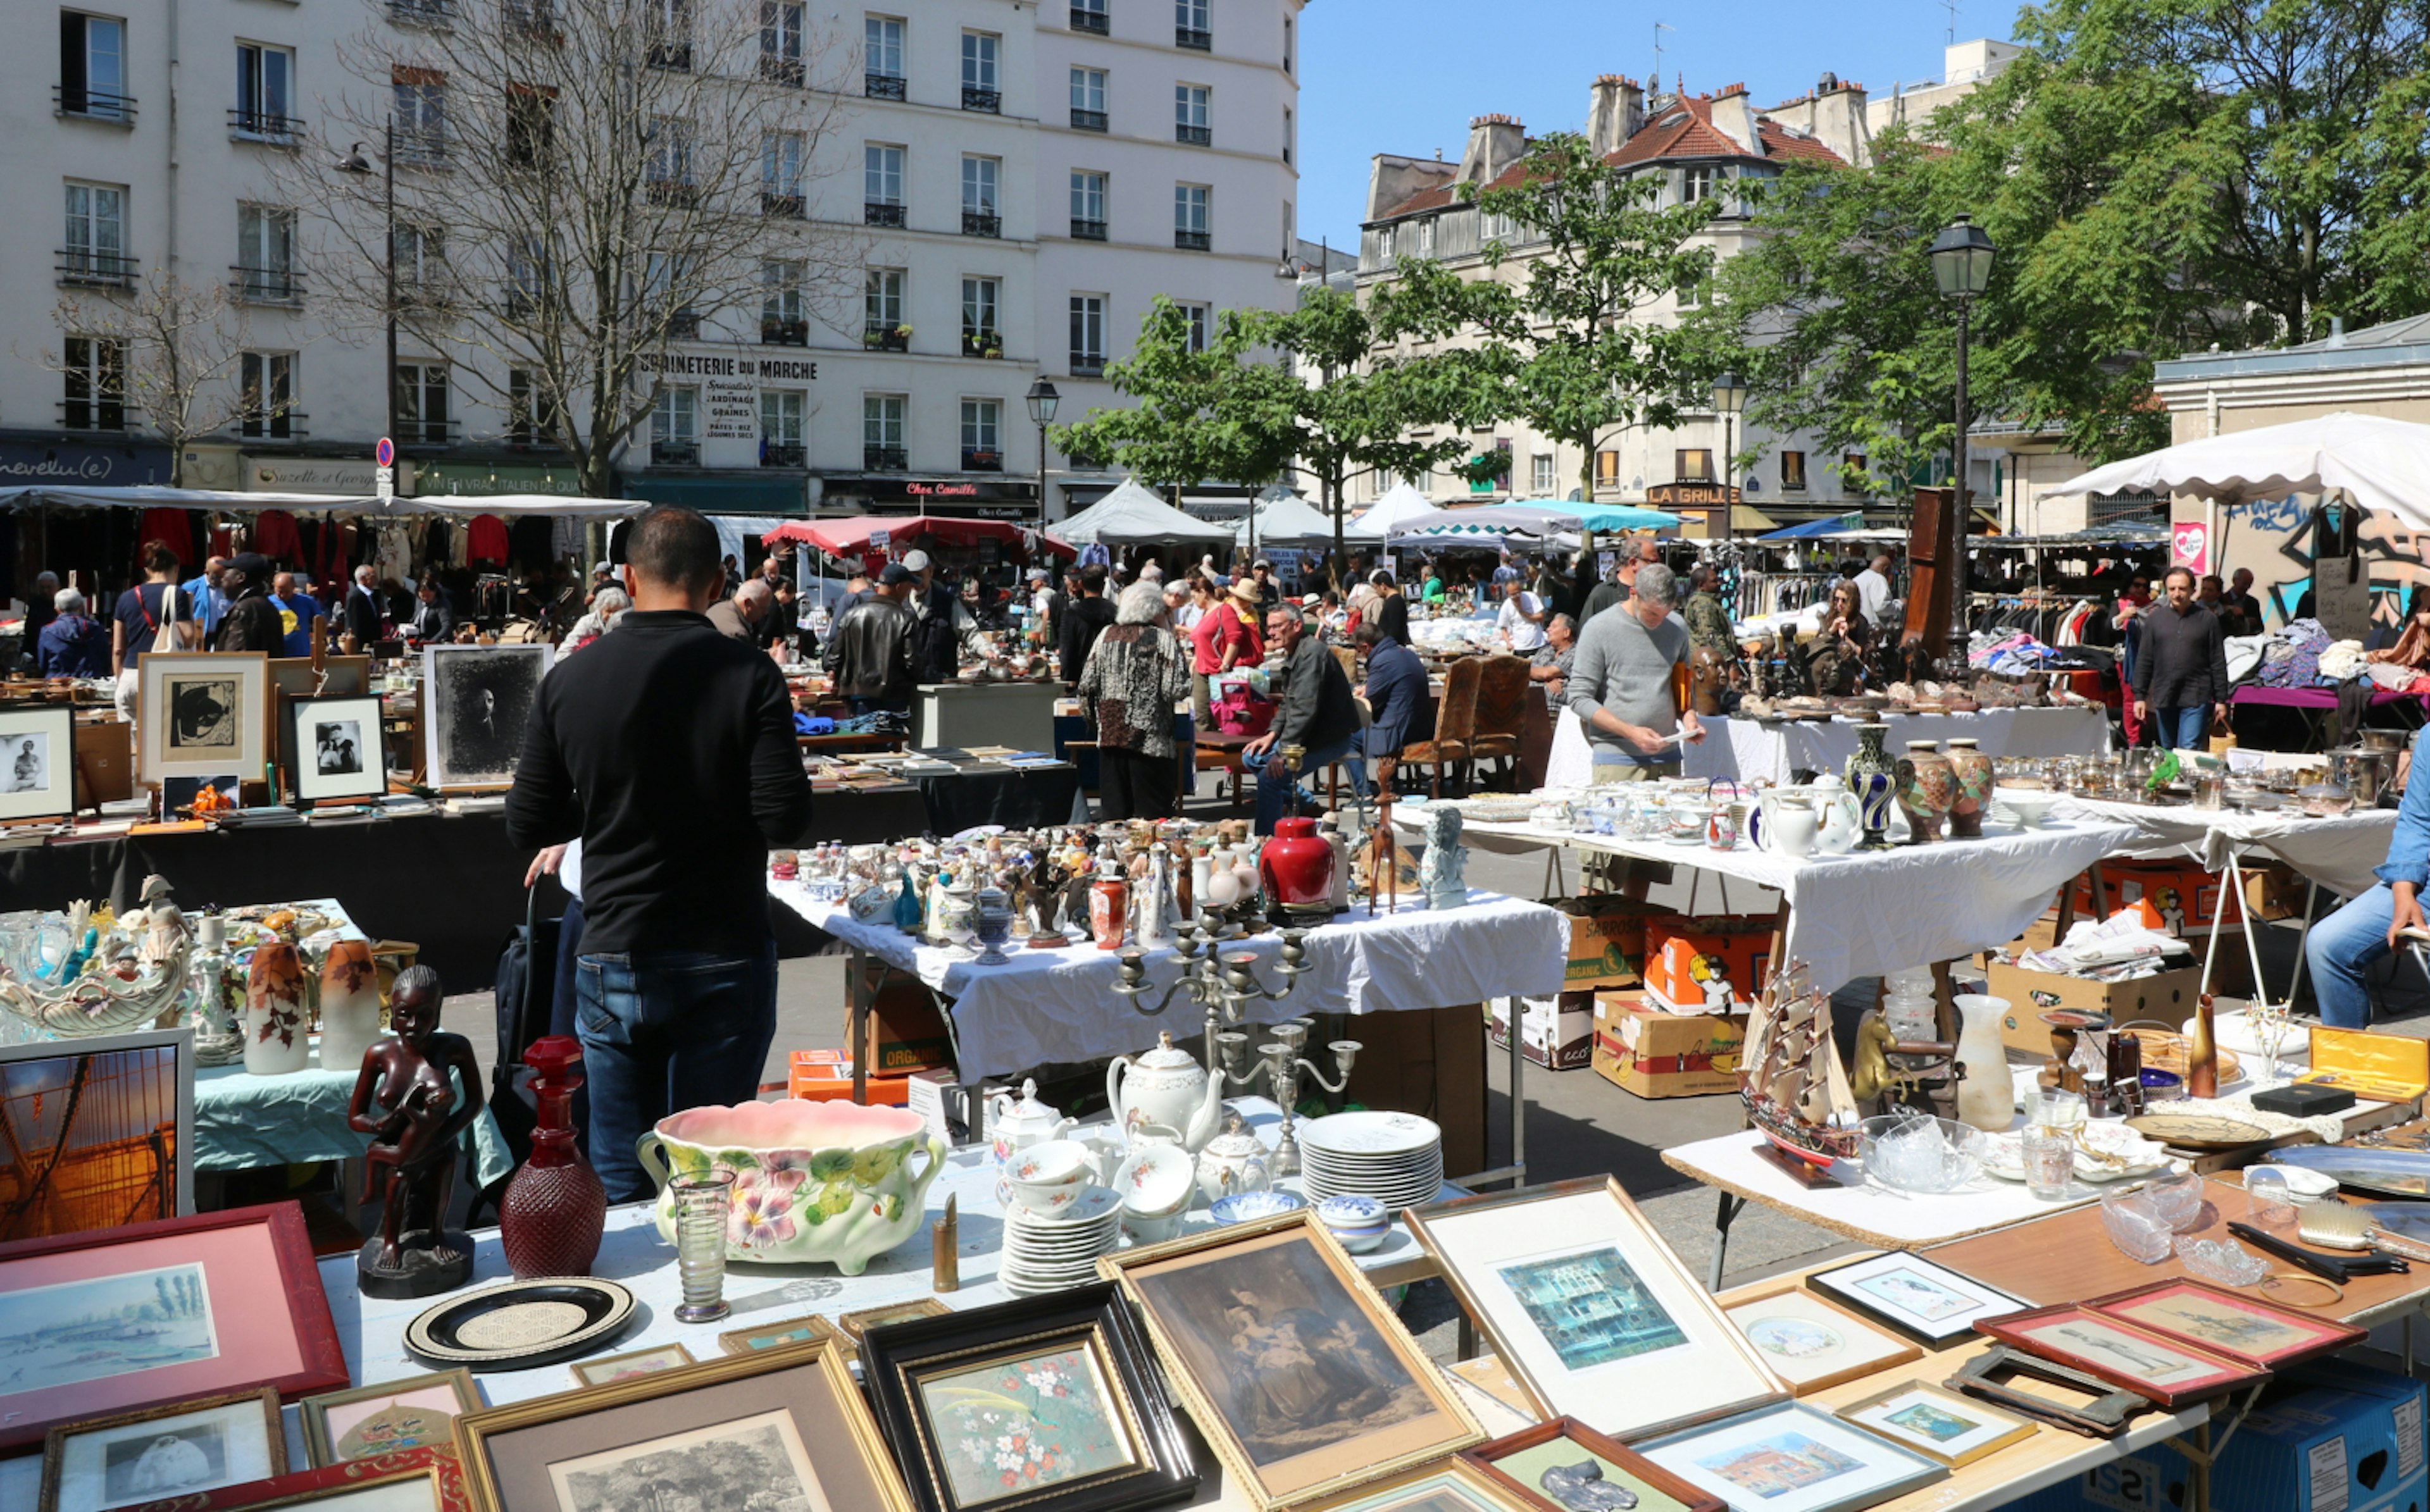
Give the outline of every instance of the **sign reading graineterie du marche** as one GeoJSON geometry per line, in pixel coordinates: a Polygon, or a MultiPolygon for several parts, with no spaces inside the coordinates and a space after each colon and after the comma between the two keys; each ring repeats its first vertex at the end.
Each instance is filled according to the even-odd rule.
{"type": "Polygon", "coordinates": [[[816,381],[818,363],[807,359],[723,354],[643,353],[636,357],[637,373],[672,378],[734,379],[789,383],[816,381]]]}

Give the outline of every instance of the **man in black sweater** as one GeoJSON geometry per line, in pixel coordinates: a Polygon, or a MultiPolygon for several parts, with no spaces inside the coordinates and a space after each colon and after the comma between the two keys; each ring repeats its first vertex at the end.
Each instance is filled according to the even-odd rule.
{"type": "Polygon", "coordinates": [[[1080,597],[1071,603],[1063,614],[1057,640],[1060,677],[1068,684],[1076,684],[1099,633],[1116,622],[1116,608],[1105,596],[1108,574],[1104,565],[1090,564],[1079,572],[1080,597]]]}
{"type": "Polygon", "coordinates": [[[723,591],[718,536],[703,516],[686,508],[652,508],[631,527],[624,579],[633,606],[609,635],[557,666],[543,683],[506,807],[508,833],[517,847],[546,847],[581,838],[584,931],[575,971],[578,1033],[585,1051],[590,1101],[587,1149],[612,1203],[646,1198],[654,1189],[634,1155],[637,1138],[675,1109],[753,1101],[774,1029],[775,959],[764,875],[768,849],[798,841],[810,816],[810,789],[796,745],[784,678],[767,656],[712,628],[704,611],[723,591]]]}
{"type": "Polygon", "coordinates": [[[2155,729],[2157,744],[2182,750],[2201,750],[2214,710],[2224,713],[2231,687],[2223,656],[2223,632],[2219,619],[2196,599],[2194,573],[2182,566],[2170,569],[2164,579],[2164,600],[2142,614],[2142,636],[2132,676],[2134,709],[2138,722],[2155,729]]]}

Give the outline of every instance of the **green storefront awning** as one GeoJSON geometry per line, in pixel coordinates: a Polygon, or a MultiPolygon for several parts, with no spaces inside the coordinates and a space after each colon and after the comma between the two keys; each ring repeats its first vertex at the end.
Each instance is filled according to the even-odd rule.
{"type": "Polygon", "coordinates": [[[682,506],[704,512],[806,519],[808,513],[808,481],[800,474],[717,476],[631,474],[620,475],[620,490],[624,497],[655,504],[682,506]]]}

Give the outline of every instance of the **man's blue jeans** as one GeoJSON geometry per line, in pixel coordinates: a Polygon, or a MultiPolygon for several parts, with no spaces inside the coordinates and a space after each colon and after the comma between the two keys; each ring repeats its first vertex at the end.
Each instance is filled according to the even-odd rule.
{"type": "Polygon", "coordinates": [[[755,1100],[774,1029],[776,958],[773,940],[751,955],[729,955],[691,950],[579,955],[576,971],[579,1037],[584,1050],[590,1118],[586,1151],[612,1204],[649,1198],[656,1189],[635,1154],[638,1139],[672,1112],[706,1105],[727,1105],[755,1100]]]}
{"type": "Polygon", "coordinates": [[[2322,1023],[2338,1029],[2368,1029],[2371,1020],[2371,995],[2366,977],[2367,968],[2390,954],[2387,937],[2394,916],[2394,896],[2388,885],[2381,882],[2313,925],[2306,940],[2306,956],[2322,1023]]]}
{"type": "MultiPolygon", "coordinates": [[[[1296,802],[1297,773],[1280,771],[1270,776],[1267,770],[1270,762],[1279,767],[1279,744],[1258,754],[1243,756],[1243,765],[1257,776],[1255,834],[1273,835],[1276,822],[1291,811],[1296,802]]],[[[1342,741],[1307,753],[1299,773],[1316,773],[1345,757],[1354,790],[1362,802],[1368,797],[1370,786],[1363,755],[1363,728],[1342,741]]]]}
{"type": "Polygon", "coordinates": [[[2164,747],[2180,750],[2202,751],[2205,744],[2205,736],[2211,706],[2205,703],[2189,706],[2154,706],[2152,710],[2156,743],[2164,747]]]}

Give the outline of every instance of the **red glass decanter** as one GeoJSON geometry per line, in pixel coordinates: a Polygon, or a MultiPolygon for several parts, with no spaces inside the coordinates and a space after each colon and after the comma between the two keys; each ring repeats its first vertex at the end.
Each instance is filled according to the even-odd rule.
{"type": "Polygon", "coordinates": [[[571,1099],[583,1081],[575,1070],[583,1055],[576,1039],[566,1036],[549,1036],[531,1043],[524,1057],[534,1072],[530,1085],[538,1104],[532,1155],[510,1180],[500,1205],[501,1241],[512,1274],[518,1279],[589,1274],[601,1243],[607,1204],[603,1184],[577,1150],[571,1117],[571,1099]]]}

